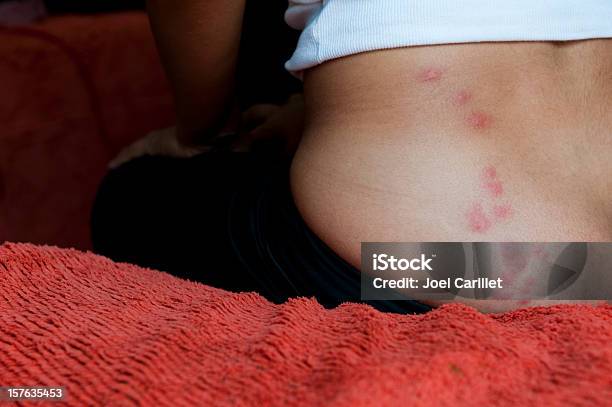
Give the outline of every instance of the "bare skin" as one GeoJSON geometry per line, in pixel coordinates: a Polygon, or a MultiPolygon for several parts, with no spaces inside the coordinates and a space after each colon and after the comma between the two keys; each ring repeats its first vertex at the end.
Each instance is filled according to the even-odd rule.
{"type": "Polygon", "coordinates": [[[237,113],[234,100],[235,76],[245,4],[245,0],[177,1],[170,0],[147,0],[147,9],[160,54],[173,91],[178,119],[177,128],[177,135],[180,142],[190,147],[205,142],[219,132],[235,124],[237,113]]]}
{"type": "MultiPolygon", "coordinates": [[[[326,63],[305,73],[306,129],[292,167],[292,188],[296,202],[306,222],[330,247],[355,266],[360,267],[360,241],[612,241],[612,40],[596,40],[568,43],[517,43],[473,44],[408,48],[361,54],[326,63]]],[[[500,310],[521,305],[477,302],[479,309],[500,310]]],[[[592,274],[590,284],[612,284],[608,275],[592,274]]]]}
{"type": "MultiPolygon", "coordinates": [[[[292,167],[292,187],[295,200],[307,224],[338,254],[358,268],[361,241],[612,241],[611,211],[612,137],[612,42],[607,39],[565,43],[502,43],[417,47],[365,53],[325,63],[305,73],[305,130],[292,167]]],[[[185,1],[180,4],[167,0],[149,0],[148,6],[160,51],[175,93],[178,115],[178,140],[189,148],[210,137],[200,129],[218,130],[236,125],[233,103],[234,75],[244,0],[185,1]]],[[[506,305],[480,302],[472,304],[486,310],[508,309],[506,305]]]]}
{"type": "Polygon", "coordinates": [[[308,72],[305,79],[306,129],[292,168],[293,191],[298,206],[310,227],[351,264],[359,265],[359,242],[367,241],[612,241],[612,159],[612,41],[599,40],[563,44],[533,43],[474,44],[408,48],[362,54],[326,63],[308,72]]]}

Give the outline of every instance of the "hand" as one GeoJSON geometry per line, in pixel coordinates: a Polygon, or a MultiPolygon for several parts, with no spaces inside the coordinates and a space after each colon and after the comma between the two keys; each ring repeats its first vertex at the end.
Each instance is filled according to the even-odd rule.
{"type": "Polygon", "coordinates": [[[211,148],[207,146],[187,146],[179,142],[175,127],[154,131],[124,148],[119,153],[109,164],[109,168],[114,169],[136,158],[147,155],[186,158],[208,151],[211,148]]]}
{"type": "Polygon", "coordinates": [[[293,154],[297,148],[302,136],[304,124],[304,104],[302,94],[294,94],[284,105],[264,104],[255,105],[248,109],[242,114],[241,135],[236,148],[242,150],[250,148],[251,145],[259,141],[280,141],[286,153],[293,154]]]}

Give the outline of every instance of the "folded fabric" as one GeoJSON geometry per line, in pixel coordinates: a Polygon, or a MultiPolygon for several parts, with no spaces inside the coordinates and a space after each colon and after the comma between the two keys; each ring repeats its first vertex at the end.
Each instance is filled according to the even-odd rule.
{"type": "Polygon", "coordinates": [[[21,244],[6,244],[0,248],[0,382],[2,386],[65,386],[67,405],[191,405],[264,406],[275,405],[394,406],[398,405],[419,406],[609,405],[612,395],[612,307],[608,305],[532,308],[499,315],[484,315],[464,305],[449,305],[420,316],[379,313],[366,305],[346,304],[328,311],[311,299],[295,299],[281,305],[272,304],[256,294],[234,294],[153,271],[111,261],[89,253],[21,244]]]}

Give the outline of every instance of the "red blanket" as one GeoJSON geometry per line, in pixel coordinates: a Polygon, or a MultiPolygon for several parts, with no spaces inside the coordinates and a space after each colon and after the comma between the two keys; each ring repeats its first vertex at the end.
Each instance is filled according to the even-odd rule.
{"type": "Polygon", "coordinates": [[[254,294],[235,294],[178,279],[160,272],[112,262],[104,258],[71,250],[8,244],[0,247],[0,386],[65,386],[69,405],[243,405],[247,406],[288,405],[380,406],[483,405],[609,405],[612,398],[612,307],[564,306],[529,309],[501,315],[484,315],[464,305],[449,305],[422,316],[382,314],[365,305],[347,304],[328,311],[311,299],[296,299],[277,306],[254,294]]]}

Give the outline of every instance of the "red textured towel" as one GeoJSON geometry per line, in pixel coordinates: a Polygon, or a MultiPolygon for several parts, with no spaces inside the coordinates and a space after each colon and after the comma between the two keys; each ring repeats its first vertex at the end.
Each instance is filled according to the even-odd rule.
{"type": "Polygon", "coordinates": [[[446,306],[422,316],[385,315],[363,305],[347,304],[328,311],[312,300],[298,299],[277,306],[254,294],[235,294],[174,278],[168,274],[115,263],[98,256],[70,250],[10,244],[0,247],[0,386],[35,385],[66,386],[68,403],[72,405],[242,405],[249,406],[286,405],[384,406],[479,405],[608,405],[612,399],[612,307],[564,306],[530,309],[489,317],[463,305],[446,306]]]}

